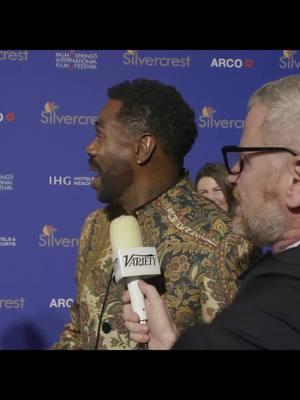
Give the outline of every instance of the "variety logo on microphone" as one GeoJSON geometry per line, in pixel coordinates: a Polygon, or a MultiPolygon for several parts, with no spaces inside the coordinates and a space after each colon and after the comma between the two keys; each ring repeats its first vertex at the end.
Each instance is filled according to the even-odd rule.
{"type": "Polygon", "coordinates": [[[280,58],[280,62],[279,67],[282,69],[297,69],[297,71],[300,67],[300,55],[298,51],[292,50],[283,50],[283,54],[280,58]]]}
{"type": "Polygon", "coordinates": [[[159,263],[156,249],[153,247],[139,247],[137,248],[120,249],[115,253],[113,255],[113,262],[115,277],[117,284],[123,277],[142,276],[148,275],[149,276],[156,275],[160,274],[160,267],[159,263]]]}
{"type": "Polygon", "coordinates": [[[124,260],[124,267],[137,266],[142,266],[140,267],[149,266],[154,266],[156,261],[156,255],[154,254],[149,254],[145,255],[141,254],[130,254],[132,255],[127,255],[123,256],[124,260]]]}
{"type": "Polygon", "coordinates": [[[156,67],[169,67],[178,68],[176,67],[183,68],[190,67],[192,59],[190,56],[180,57],[155,56],[145,56],[140,54],[138,50],[127,50],[127,52],[123,54],[123,64],[125,65],[139,67],[139,66],[156,67]]]}
{"type": "Polygon", "coordinates": [[[94,126],[98,116],[74,115],[67,115],[61,114],[55,111],[60,107],[56,103],[52,101],[47,101],[44,106],[44,111],[41,112],[41,117],[40,121],[42,124],[59,125],[90,125],[94,126]]]}
{"type": "Polygon", "coordinates": [[[61,51],[55,53],[56,59],[56,69],[65,69],[73,71],[78,70],[83,70],[88,71],[93,70],[97,70],[98,66],[98,54],[91,52],[80,52],[76,50],[71,50],[67,51],[61,51]]]}
{"type": "Polygon", "coordinates": [[[211,106],[206,106],[202,108],[200,116],[198,118],[198,126],[201,128],[223,128],[221,129],[235,128],[240,129],[244,127],[244,120],[238,119],[219,119],[215,118],[215,116],[216,110],[211,106]]]}
{"type": "Polygon", "coordinates": [[[71,248],[78,247],[79,243],[79,238],[61,237],[55,237],[54,233],[58,231],[55,227],[49,224],[45,225],[44,225],[42,229],[42,233],[39,237],[39,241],[38,243],[39,247],[43,247],[52,248],[58,247],[71,248]]]}

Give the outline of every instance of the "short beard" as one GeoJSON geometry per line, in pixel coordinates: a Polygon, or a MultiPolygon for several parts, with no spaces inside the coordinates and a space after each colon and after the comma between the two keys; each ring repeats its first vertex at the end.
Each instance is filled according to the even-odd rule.
{"type": "Polygon", "coordinates": [[[256,215],[249,218],[243,215],[233,217],[233,229],[235,233],[243,236],[249,240],[254,244],[260,246],[268,246],[274,244],[282,238],[286,229],[286,219],[282,214],[277,199],[273,199],[265,202],[258,209],[256,215]]]}
{"type": "Polygon", "coordinates": [[[120,199],[122,195],[126,190],[132,184],[133,180],[133,171],[129,164],[123,163],[118,167],[112,166],[109,173],[102,173],[100,186],[97,195],[98,200],[103,203],[106,203],[112,205],[120,205],[120,199]]]}

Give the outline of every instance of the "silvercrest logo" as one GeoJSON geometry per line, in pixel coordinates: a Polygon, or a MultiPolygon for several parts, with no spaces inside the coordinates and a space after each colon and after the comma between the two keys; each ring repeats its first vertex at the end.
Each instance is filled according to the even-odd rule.
{"type": "Polygon", "coordinates": [[[130,266],[139,267],[150,266],[154,266],[155,264],[155,255],[153,254],[142,255],[138,254],[132,254],[131,256],[127,255],[123,256],[124,260],[125,260],[124,267],[132,267],[130,266]]]}

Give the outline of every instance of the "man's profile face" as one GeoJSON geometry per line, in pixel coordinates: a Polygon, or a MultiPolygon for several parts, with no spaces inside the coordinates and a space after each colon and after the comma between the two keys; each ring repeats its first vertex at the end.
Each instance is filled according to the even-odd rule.
{"type": "Polygon", "coordinates": [[[92,180],[91,186],[96,190],[99,201],[110,204],[119,204],[120,197],[123,195],[133,182],[133,169],[131,163],[134,154],[133,141],[133,136],[123,124],[117,121],[116,117],[122,106],[122,102],[115,100],[109,100],[101,112],[95,125],[96,131],[96,137],[88,146],[86,150],[90,157],[89,161],[91,169],[97,173],[96,177],[92,180]]]}
{"type": "MultiPolygon", "coordinates": [[[[242,173],[236,178],[229,176],[231,182],[236,182],[236,188],[238,192],[239,202],[233,222],[234,229],[236,233],[242,234],[256,244],[261,246],[273,244],[280,239],[285,230],[285,220],[280,202],[280,197],[277,183],[278,175],[273,171],[272,162],[279,155],[274,153],[266,154],[253,154],[250,158],[247,154],[240,153],[244,160],[244,167],[242,173]]],[[[242,147],[265,147],[266,145],[263,140],[263,123],[266,115],[267,109],[263,104],[256,104],[249,112],[245,122],[245,126],[240,145],[242,147]]]]}

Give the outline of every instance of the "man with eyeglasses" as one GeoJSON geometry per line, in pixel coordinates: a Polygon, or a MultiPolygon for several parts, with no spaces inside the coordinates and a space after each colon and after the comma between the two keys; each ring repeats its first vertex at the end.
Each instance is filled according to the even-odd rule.
{"type": "Polygon", "coordinates": [[[240,289],[234,301],[208,325],[200,324],[189,329],[180,336],[160,297],[153,286],[140,281],[140,286],[146,298],[146,305],[148,317],[148,326],[138,324],[136,315],[131,308],[127,291],[123,294],[125,324],[130,331],[132,339],[141,343],[147,342],[150,349],[300,349],[300,314],[299,310],[300,298],[300,75],[293,75],[265,84],[256,91],[249,100],[247,116],[240,146],[223,146],[222,151],[225,163],[229,173],[228,180],[234,187],[239,203],[234,221],[234,230],[261,246],[272,246],[272,250],[248,269],[240,278],[240,289]]]}

